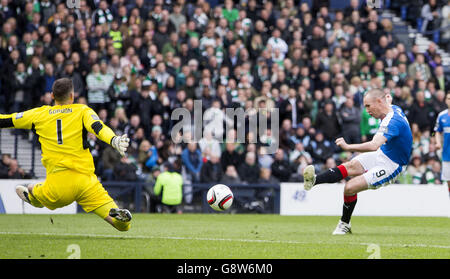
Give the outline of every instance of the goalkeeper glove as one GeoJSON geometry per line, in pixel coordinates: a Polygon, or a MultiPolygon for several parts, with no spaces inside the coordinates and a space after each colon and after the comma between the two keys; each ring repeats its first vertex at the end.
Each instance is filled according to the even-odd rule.
{"type": "Polygon", "coordinates": [[[129,145],[129,141],[130,141],[127,135],[125,134],[126,135],[112,137],[114,138],[112,139],[111,143],[111,146],[119,152],[122,157],[125,156],[125,153],[129,145]]]}

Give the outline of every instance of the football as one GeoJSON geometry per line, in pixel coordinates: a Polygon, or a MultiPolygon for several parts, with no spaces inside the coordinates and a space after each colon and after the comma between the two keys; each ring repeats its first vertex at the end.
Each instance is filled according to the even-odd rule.
{"type": "Polygon", "coordinates": [[[226,210],[232,205],[234,197],[232,192],[229,187],[223,184],[217,184],[209,189],[207,195],[207,201],[208,203],[211,207],[212,208],[217,211],[222,211],[226,210]]]}

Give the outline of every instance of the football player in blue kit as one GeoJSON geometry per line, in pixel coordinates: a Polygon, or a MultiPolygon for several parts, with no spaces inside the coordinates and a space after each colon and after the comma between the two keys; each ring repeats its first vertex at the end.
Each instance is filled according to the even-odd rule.
{"type": "Polygon", "coordinates": [[[437,118],[435,127],[434,132],[435,130],[436,148],[438,149],[442,149],[442,160],[441,177],[442,181],[447,181],[448,189],[450,194],[450,110],[449,112],[450,104],[450,91],[446,95],[445,101],[448,108],[440,113],[437,118]],[[443,135],[443,141],[441,140],[443,135]]]}
{"type": "Polygon", "coordinates": [[[351,233],[351,227],[350,220],[357,201],[357,193],[369,189],[377,189],[383,186],[394,182],[399,175],[405,170],[409,162],[412,151],[412,135],[409,123],[401,108],[391,104],[392,99],[379,89],[372,89],[365,94],[363,101],[367,112],[375,118],[381,120],[379,129],[371,141],[358,144],[347,144],[343,138],[336,139],[336,145],[345,151],[357,152],[361,153],[350,161],[325,171],[316,175],[314,166],[310,165],[305,168],[303,173],[304,179],[304,189],[309,190],[316,185],[326,183],[336,183],[347,177],[353,177],[345,183],[344,192],[344,203],[342,216],[333,234],[344,234],[351,233]]]}

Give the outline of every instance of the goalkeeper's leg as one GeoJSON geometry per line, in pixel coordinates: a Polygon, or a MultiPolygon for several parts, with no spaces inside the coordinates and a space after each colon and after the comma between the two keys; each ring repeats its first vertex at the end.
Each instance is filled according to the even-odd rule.
{"type": "Polygon", "coordinates": [[[128,231],[131,226],[131,221],[130,223],[132,217],[130,212],[126,209],[119,209],[115,202],[113,201],[105,204],[94,210],[94,213],[103,219],[114,227],[120,231],[128,231]]]}
{"type": "Polygon", "coordinates": [[[38,184],[30,184],[26,185],[17,185],[16,188],[16,192],[17,194],[23,201],[28,203],[35,207],[41,208],[44,207],[40,201],[33,195],[33,188],[38,184]]]}

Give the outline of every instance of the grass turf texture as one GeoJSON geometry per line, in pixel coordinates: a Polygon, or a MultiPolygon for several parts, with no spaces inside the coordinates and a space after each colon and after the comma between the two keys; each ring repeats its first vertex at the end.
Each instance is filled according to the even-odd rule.
{"type": "Polygon", "coordinates": [[[339,218],[335,216],[289,216],[267,215],[193,214],[174,215],[134,214],[130,232],[118,232],[108,224],[93,214],[78,214],[76,215],[0,215],[0,259],[55,258],[67,258],[75,251],[68,248],[73,244],[80,246],[80,258],[85,259],[127,258],[198,259],[260,259],[343,258],[362,259],[378,255],[384,259],[439,258],[450,259],[450,218],[399,217],[364,217],[356,216],[352,218],[353,235],[331,236],[339,218]]]}

